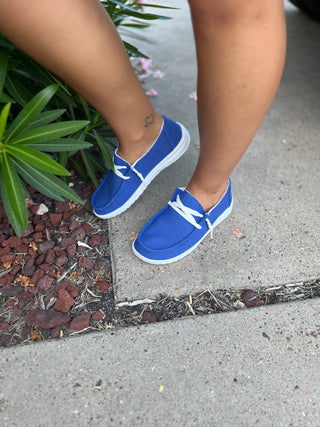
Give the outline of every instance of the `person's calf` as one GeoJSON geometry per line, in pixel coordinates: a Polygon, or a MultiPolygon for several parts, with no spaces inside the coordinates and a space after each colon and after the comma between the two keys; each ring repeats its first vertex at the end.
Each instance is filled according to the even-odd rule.
{"type": "Polygon", "coordinates": [[[259,24],[264,19],[268,19],[270,13],[274,13],[275,8],[283,8],[283,0],[222,0],[189,0],[189,3],[192,14],[193,20],[200,20],[202,24],[201,28],[204,31],[214,32],[219,30],[222,26],[247,25],[251,23],[255,23],[259,24]]]}

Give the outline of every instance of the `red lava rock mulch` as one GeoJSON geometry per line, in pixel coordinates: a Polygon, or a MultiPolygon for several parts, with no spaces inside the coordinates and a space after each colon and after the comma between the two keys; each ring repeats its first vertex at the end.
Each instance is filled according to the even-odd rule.
{"type": "Polygon", "coordinates": [[[78,178],[73,178],[73,185],[75,190],[85,202],[84,206],[66,201],[53,201],[36,192],[33,188],[29,188],[31,199],[27,202],[29,218],[27,231],[21,233],[20,237],[16,236],[6,217],[3,206],[0,210],[0,345],[9,345],[60,337],[88,329],[104,329],[110,317],[102,307],[107,306],[112,311],[114,307],[112,288],[110,284],[111,277],[108,238],[106,223],[93,216],[90,201],[93,189],[86,184],[79,182],[78,178]]]}

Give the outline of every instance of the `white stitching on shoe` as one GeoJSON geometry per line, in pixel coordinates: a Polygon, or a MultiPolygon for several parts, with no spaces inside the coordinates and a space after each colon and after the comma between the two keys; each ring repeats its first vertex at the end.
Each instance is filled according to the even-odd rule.
{"type": "Polygon", "coordinates": [[[170,200],[168,204],[179,214],[191,224],[198,229],[199,229],[203,228],[196,221],[194,217],[194,216],[202,218],[204,215],[186,206],[181,202],[180,197],[178,194],[176,201],[171,202],[170,200]]]}

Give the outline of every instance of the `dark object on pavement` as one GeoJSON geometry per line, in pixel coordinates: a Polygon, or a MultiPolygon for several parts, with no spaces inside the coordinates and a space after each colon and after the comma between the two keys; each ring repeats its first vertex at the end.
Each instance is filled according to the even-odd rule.
{"type": "Polygon", "coordinates": [[[290,0],[291,2],[305,13],[307,14],[311,17],[317,20],[320,20],[320,0],[290,0]]]}

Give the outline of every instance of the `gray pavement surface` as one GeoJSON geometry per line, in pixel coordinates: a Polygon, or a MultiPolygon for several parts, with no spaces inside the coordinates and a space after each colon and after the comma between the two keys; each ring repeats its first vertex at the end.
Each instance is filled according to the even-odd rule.
{"type": "Polygon", "coordinates": [[[4,427],[45,426],[179,426],[296,426],[319,426],[320,398],[320,299],[175,321],[78,336],[64,340],[40,343],[1,350],[0,379],[0,425],[4,427]],[[93,388],[101,380],[101,390],[93,388]]]}
{"type": "Polygon", "coordinates": [[[320,25],[307,18],[293,6],[286,2],[288,33],[288,50],[286,67],[279,91],[267,115],[252,144],[232,174],[234,203],[234,210],[230,217],[215,230],[213,240],[208,237],[190,256],[175,264],[159,267],[146,264],[137,259],[131,252],[132,233],[137,233],[152,216],[168,202],[177,186],[185,186],[194,171],[199,151],[196,146],[199,142],[197,126],[196,102],[188,97],[196,88],[196,62],[191,24],[187,2],[179,0],[164,0],[163,4],[179,7],[179,11],[167,12],[174,20],[155,23],[150,31],[155,41],[152,45],[145,43],[138,44],[167,75],[161,80],[149,78],[145,88],[155,87],[159,95],[151,100],[158,111],[186,125],[191,135],[191,145],[184,157],[160,174],[136,203],[125,213],[109,222],[112,249],[114,281],[116,285],[116,296],[117,300],[151,297],[161,294],[178,295],[188,294],[207,289],[251,287],[280,284],[308,280],[320,275],[320,203],[319,199],[320,167],[320,82],[319,78],[320,60],[319,48],[320,25]],[[231,232],[238,227],[247,237],[240,240],[231,232]]]}

